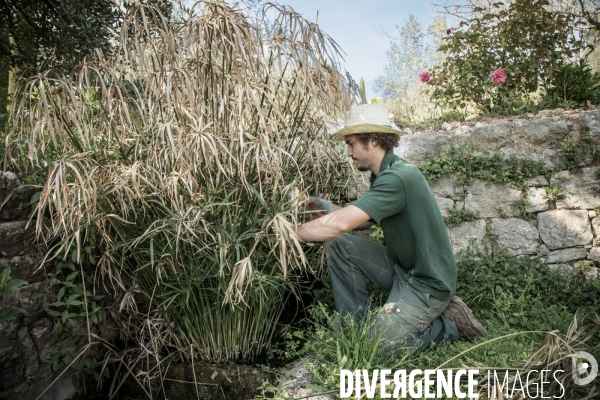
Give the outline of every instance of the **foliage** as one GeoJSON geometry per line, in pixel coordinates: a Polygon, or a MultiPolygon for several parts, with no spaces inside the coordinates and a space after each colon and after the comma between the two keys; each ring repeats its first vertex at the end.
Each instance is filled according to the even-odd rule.
{"type": "Polygon", "coordinates": [[[445,174],[453,174],[457,176],[455,184],[468,186],[477,179],[498,183],[508,183],[519,187],[525,179],[545,174],[548,179],[552,171],[544,165],[543,161],[539,161],[527,159],[521,159],[514,157],[506,158],[501,153],[491,154],[486,154],[473,150],[472,145],[462,144],[442,151],[436,156],[428,154],[426,162],[419,167],[424,176],[430,181],[435,181],[445,174]]]}
{"type": "Polygon", "coordinates": [[[589,68],[586,60],[583,59],[576,63],[564,63],[556,68],[548,77],[545,83],[545,93],[542,102],[545,108],[554,108],[558,107],[569,108],[584,107],[588,101],[592,104],[600,104],[600,75],[589,68]]]}
{"type": "Polygon", "coordinates": [[[421,93],[425,85],[419,81],[419,73],[431,66],[441,61],[441,56],[434,51],[445,34],[446,28],[444,19],[436,19],[432,25],[425,32],[417,18],[411,15],[405,25],[395,27],[395,36],[391,36],[390,46],[386,53],[387,60],[384,69],[385,75],[378,77],[374,83],[375,90],[383,96],[385,105],[395,114],[396,121],[400,124],[414,123],[425,119],[435,112],[433,105],[426,96],[421,93]]]}
{"type": "MultiPolygon", "coordinates": [[[[17,290],[22,286],[28,284],[26,281],[15,279],[10,279],[11,270],[9,266],[0,273],[0,300],[2,301],[6,300],[11,293],[17,290]]],[[[27,314],[26,310],[18,307],[11,307],[0,315],[0,322],[14,320],[18,318],[20,314],[27,314]]],[[[9,347],[20,348],[24,348],[21,343],[2,338],[0,341],[0,349],[9,347]]]]}
{"type": "Polygon", "coordinates": [[[468,222],[473,221],[479,218],[478,214],[476,212],[465,207],[459,208],[454,206],[449,209],[449,216],[445,218],[445,223],[447,227],[452,227],[461,225],[464,222],[468,222]]]}
{"type": "Polygon", "coordinates": [[[380,225],[376,224],[371,227],[372,231],[370,235],[373,240],[374,241],[381,244],[384,244],[384,238],[383,231],[380,225]]]}
{"type": "MultiPolygon", "coordinates": [[[[62,269],[88,261],[93,265],[95,289],[108,288],[112,304],[120,304],[127,336],[157,354],[167,346],[179,349],[184,357],[216,360],[253,359],[269,346],[288,288],[293,289],[296,275],[314,265],[310,251],[305,252],[292,230],[296,216],[299,191],[324,192],[340,197],[352,167],[342,161],[334,144],[328,138],[325,125],[348,109],[359,91],[337,72],[337,47],[318,27],[287,8],[270,5],[277,17],[269,34],[240,13],[221,2],[202,3],[200,14],[180,24],[170,24],[155,8],[138,4],[127,11],[114,58],[92,57],[69,77],[48,71],[30,81],[22,94],[6,152],[7,160],[15,166],[25,156],[33,167],[52,154],[37,210],[37,228],[52,249],[49,256],[58,258],[62,269]]],[[[55,305],[69,314],[66,310],[81,298],[68,296],[72,303],[55,305]]],[[[95,311],[91,297],[84,301],[88,313],[95,311]]]]}
{"type": "Polygon", "coordinates": [[[465,300],[473,310],[489,318],[494,317],[497,296],[502,295],[510,302],[517,299],[522,298],[532,302],[538,299],[548,307],[552,306],[564,309],[574,315],[578,309],[586,307],[596,308],[600,306],[600,280],[586,280],[582,274],[550,269],[538,259],[522,258],[517,258],[503,254],[493,256],[478,254],[479,259],[468,258],[458,263],[459,273],[457,284],[457,291],[465,300]]]}
{"type": "Polygon", "coordinates": [[[431,95],[433,100],[442,107],[454,109],[466,108],[470,103],[485,113],[519,113],[524,111],[531,102],[528,96],[537,91],[540,79],[544,80],[550,70],[557,67],[564,57],[571,57],[578,43],[568,30],[573,18],[568,15],[558,15],[546,10],[549,0],[514,0],[505,8],[502,3],[495,3],[490,10],[480,16],[467,19],[460,23],[458,29],[453,30],[451,35],[446,36],[437,51],[448,54],[443,63],[432,70],[432,79],[428,82],[432,87],[431,95]],[[505,84],[494,85],[490,78],[490,72],[501,68],[508,74],[505,84]]]}

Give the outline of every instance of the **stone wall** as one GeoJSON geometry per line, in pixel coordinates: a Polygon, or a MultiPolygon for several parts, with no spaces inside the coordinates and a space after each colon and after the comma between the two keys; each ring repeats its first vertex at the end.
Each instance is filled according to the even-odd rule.
{"type": "MultiPolygon", "coordinates": [[[[9,267],[11,271],[11,277],[29,282],[0,303],[0,315],[12,307],[19,307],[27,311],[27,315],[21,315],[17,320],[0,322],[0,339],[9,339],[23,344],[25,349],[0,348],[0,399],[35,399],[52,381],[58,374],[51,372],[48,360],[58,349],[57,345],[59,338],[52,332],[53,323],[43,309],[41,296],[34,296],[47,290],[46,278],[43,270],[37,268],[43,257],[43,249],[37,247],[34,240],[35,235],[33,223],[27,223],[30,210],[30,200],[36,189],[23,183],[13,172],[0,172],[0,272],[9,267]]],[[[64,399],[72,396],[75,391],[68,376],[61,379],[44,395],[43,399],[64,399]]]]}
{"type": "MultiPolygon", "coordinates": [[[[600,142],[600,110],[570,112],[556,110],[542,112],[535,116],[460,124],[445,124],[441,130],[413,133],[403,136],[395,153],[416,165],[426,162],[428,153],[437,154],[442,150],[461,144],[467,144],[477,151],[484,153],[495,153],[543,161],[546,166],[554,170],[549,180],[544,176],[538,176],[527,180],[528,193],[526,211],[533,214],[533,220],[519,219],[520,211],[514,204],[521,198],[519,190],[506,185],[477,180],[467,187],[457,186],[453,183],[456,177],[445,175],[430,184],[442,213],[447,218],[449,208],[463,206],[478,213],[479,219],[447,229],[457,260],[462,257],[465,249],[485,250],[484,236],[491,238],[492,251],[505,250],[513,256],[539,257],[552,268],[573,268],[585,260],[600,262],[600,217],[595,214],[600,205],[600,195],[599,166],[593,165],[591,157],[581,163],[582,172],[571,173],[563,168],[560,148],[556,148],[556,143],[569,133],[576,142],[585,131],[597,146],[600,142]],[[554,201],[548,201],[545,188],[555,184],[565,197],[554,201]]],[[[368,186],[364,183],[356,189],[352,187],[352,192],[363,193],[368,186]]],[[[598,275],[598,270],[588,268],[586,273],[589,277],[598,275]]],[[[588,267],[593,263],[587,262],[588,267]]]]}

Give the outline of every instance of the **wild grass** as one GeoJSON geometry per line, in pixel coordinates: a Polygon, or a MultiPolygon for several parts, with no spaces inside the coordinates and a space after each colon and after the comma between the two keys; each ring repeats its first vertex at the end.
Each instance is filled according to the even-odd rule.
{"type": "MultiPolygon", "coordinates": [[[[585,351],[600,358],[600,282],[586,280],[581,274],[552,271],[537,260],[516,258],[503,255],[493,257],[479,254],[477,258],[469,258],[459,262],[458,295],[464,299],[487,330],[488,337],[474,342],[459,341],[434,345],[418,354],[412,354],[407,350],[390,357],[380,353],[381,342],[376,338],[370,340],[366,334],[370,321],[360,324],[348,324],[342,329],[332,321],[334,316],[333,299],[325,276],[324,288],[315,293],[316,304],[311,311],[311,329],[288,333],[288,352],[272,352],[273,356],[282,355],[288,358],[292,355],[305,357],[311,361],[315,384],[315,392],[339,395],[340,369],[372,369],[410,370],[477,368],[481,374],[478,386],[480,397],[486,399],[489,385],[491,394],[494,382],[487,382],[487,370],[510,371],[509,387],[512,388],[516,370],[525,371],[547,369],[553,371],[563,370],[557,376],[564,388],[563,399],[596,398],[599,389],[597,381],[585,386],[574,385],[571,379],[572,355],[578,351],[585,351]]],[[[372,289],[371,308],[374,313],[385,300],[385,293],[372,289]]],[[[557,383],[551,387],[547,385],[543,396],[560,396],[562,391],[557,383]]],[[[532,374],[530,381],[530,393],[535,393],[535,385],[540,383],[540,375],[532,374]]],[[[280,389],[271,388],[271,392],[258,396],[284,396],[280,389]]]]}
{"type": "Polygon", "coordinates": [[[293,277],[315,266],[290,228],[298,221],[296,198],[288,195],[293,187],[312,194],[328,193],[341,198],[351,170],[328,138],[327,128],[351,106],[359,89],[338,71],[339,48],[320,28],[288,8],[268,3],[267,8],[276,16],[267,29],[224,3],[207,1],[195,4],[186,22],[174,24],[166,20],[154,7],[138,4],[127,9],[113,56],[106,58],[99,52],[77,67],[68,77],[49,70],[31,79],[19,93],[4,156],[5,166],[18,167],[25,158],[31,170],[47,164],[47,178],[40,195],[35,218],[37,233],[50,247],[47,259],[73,257],[74,264],[86,264],[93,277],[93,291],[107,291],[125,337],[140,344],[142,350],[155,356],[165,349],[178,349],[184,357],[214,360],[252,360],[270,345],[285,298],[295,286],[293,277]]]}

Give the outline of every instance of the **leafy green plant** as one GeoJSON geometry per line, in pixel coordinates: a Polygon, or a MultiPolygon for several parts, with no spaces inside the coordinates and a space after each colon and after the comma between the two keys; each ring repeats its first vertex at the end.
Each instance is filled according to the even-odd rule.
{"type": "Polygon", "coordinates": [[[371,238],[376,242],[382,244],[384,244],[384,238],[383,231],[380,225],[376,224],[371,227],[371,238]]]}
{"type": "Polygon", "coordinates": [[[445,219],[445,223],[447,227],[453,227],[458,226],[465,222],[473,221],[478,219],[478,213],[465,207],[459,208],[455,206],[449,209],[449,215],[445,219]]]}
{"type": "MultiPolygon", "coordinates": [[[[445,60],[431,71],[432,77],[428,84],[432,86],[431,96],[441,107],[449,109],[464,109],[471,104],[485,113],[523,113],[531,103],[528,95],[537,91],[540,80],[565,57],[571,57],[578,42],[568,29],[573,17],[567,14],[556,14],[546,10],[549,0],[516,0],[505,6],[502,2],[495,3],[487,13],[462,21],[457,29],[453,29],[450,35],[445,36],[437,51],[447,53],[445,60]],[[506,79],[492,82],[489,74],[501,68],[506,73],[506,79]]],[[[477,6],[473,12],[484,11],[477,6]]]]}
{"type": "Polygon", "coordinates": [[[594,72],[589,68],[585,59],[581,59],[579,62],[565,63],[556,67],[548,74],[545,84],[545,94],[541,101],[542,107],[549,108],[559,107],[568,108],[584,107],[588,101],[592,104],[600,104],[600,75],[594,72]]]}
{"type": "MultiPolygon", "coordinates": [[[[26,281],[15,279],[10,279],[11,268],[7,267],[0,274],[0,298],[2,301],[6,300],[11,293],[17,290],[21,287],[28,284],[26,281]]],[[[0,315],[0,321],[9,321],[17,319],[22,314],[27,314],[26,310],[18,307],[12,307],[0,315]]],[[[10,347],[19,348],[23,348],[22,344],[11,340],[2,338],[0,341],[0,349],[10,347]]]]}
{"type": "Polygon", "coordinates": [[[474,150],[472,146],[466,144],[462,144],[446,150],[440,151],[438,155],[428,154],[426,162],[418,167],[429,181],[434,181],[446,174],[456,174],[455,184],[467,186],[477,179],[498,183],[508,183],[518,187],[522,186],[524,179],[544,175],[549,178],[552,170],[544,165],[543,161],[524,159],[513,157],[507,158],[501,154],[486,154],[474,150]]]}

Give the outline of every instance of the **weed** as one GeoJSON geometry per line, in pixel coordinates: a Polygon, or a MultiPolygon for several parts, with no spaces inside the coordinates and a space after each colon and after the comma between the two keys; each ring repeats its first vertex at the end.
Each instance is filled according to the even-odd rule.
{"type": "Polygon", "coordinates": [[[455,206],[449,209],[449,216],[445,218],[445,222],[447,227],[453,227],[458,226],[465,222],[473,221],[479,218],[478,213],[465,207],[459,208],[455,206]]]}

